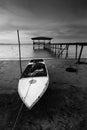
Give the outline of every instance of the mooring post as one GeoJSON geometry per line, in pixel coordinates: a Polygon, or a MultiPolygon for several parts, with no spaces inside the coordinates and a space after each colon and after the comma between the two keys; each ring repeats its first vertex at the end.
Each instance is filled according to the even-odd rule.
{"type": "Polygon", "coordinates": [[[20,72],[22,76],[22,70],[21,57],[21,50],[20,43],[19,30],[17,30],[18,41],[19,47],[19,56],[20,68],[20,72]]]}

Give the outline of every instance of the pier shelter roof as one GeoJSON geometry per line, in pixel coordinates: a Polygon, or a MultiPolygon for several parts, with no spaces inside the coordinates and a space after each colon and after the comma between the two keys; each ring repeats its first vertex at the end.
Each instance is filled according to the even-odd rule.
{"type": "Polygon", "coordinates": [[[53,38],[48,37],[44,37],[40,36],[42,37],[36,37],[30,38],[33,40],[52,40],[53,38]]]}

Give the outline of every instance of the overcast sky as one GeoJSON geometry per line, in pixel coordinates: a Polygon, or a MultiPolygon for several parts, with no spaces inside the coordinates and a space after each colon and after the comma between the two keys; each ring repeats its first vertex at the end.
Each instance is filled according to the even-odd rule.
{"type": "Polygon", "coordinates": [[[0,0],[0,42],[16,42],[17,40],[16,34],[16,30],[19,29],[21,33],[20,32],[21,37],[21,41],[24,42],[28,41],[31,42],[30,38],[36,36],[47,36],[52,37],[55,39],[52,41],[57,42],[55,41],[62,42],[66,42],[87,41],[87,0],[0,0]]]}

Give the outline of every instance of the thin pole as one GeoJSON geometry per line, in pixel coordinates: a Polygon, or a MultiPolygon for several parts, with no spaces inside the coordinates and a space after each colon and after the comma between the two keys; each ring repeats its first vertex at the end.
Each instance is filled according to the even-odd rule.
{"type": "Polygon", "coordinates": [[[20,72],[22,75],[22,70],[21,57],[21,50],[20,43],[19,30],[17,30],[18,41],[19,49],[19,58],[20,68],[20,72]]]}

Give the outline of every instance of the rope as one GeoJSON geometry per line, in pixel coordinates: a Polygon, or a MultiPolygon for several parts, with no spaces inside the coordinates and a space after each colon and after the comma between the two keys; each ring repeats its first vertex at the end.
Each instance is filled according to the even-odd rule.
{"type": "MultiPolygon", "coordinates": [[[[12,130],[14,130],[16,126],[18,119],[23,107],[23,101],[21,105],[18,113],[14,124],[12,130]]],[[[25,94],[24,100],[25,100],[28,94],[29,89],[32,83],[33,83],[33,79],[29,82],[30,84],[27,91],[26,96],[25,94]]]]}
{"type": "Polygon", "coordinates": [[[18,119],[23,107],[23,103],[22,103],[17,116],[14,124],[12,130],[14,130],[16,126],[18,119]]]}

